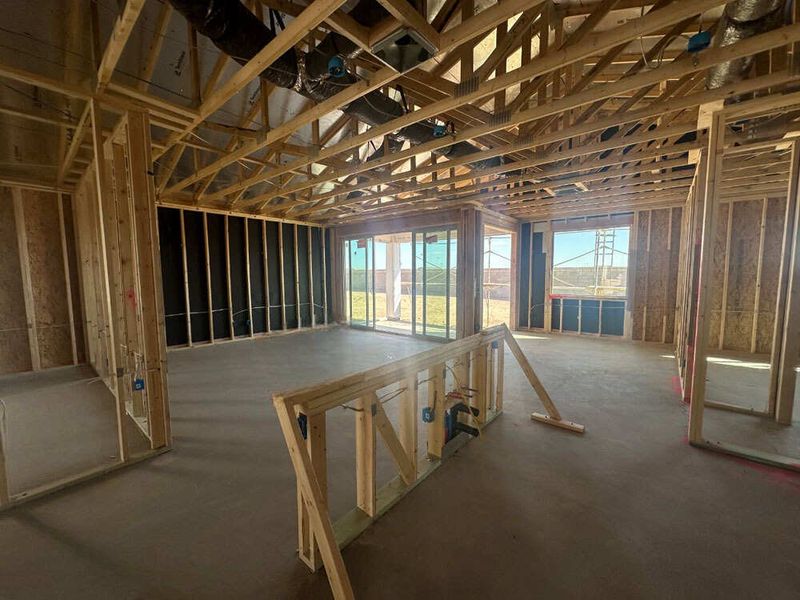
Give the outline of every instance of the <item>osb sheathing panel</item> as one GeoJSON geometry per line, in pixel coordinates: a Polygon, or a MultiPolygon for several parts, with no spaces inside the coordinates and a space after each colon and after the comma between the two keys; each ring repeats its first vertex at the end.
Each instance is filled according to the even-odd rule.
{"type": "Polygon", "coordinates": [[[661,341],[667,310],[667,301],[666,294],[670,260],[668,246],[670,217],[668,209],[650,211],[650,250],[648,258],[647,297],[646,301],[647,315],[645,322],[645,341],[661,341]]]}
{"type": "Polygon", "coordinates": [[[725,325],[723,343],[724,349],[750,352],[756,294],[762,201],[752,200],[733,203],[730,238],[730,256],[728,270],[728,286],[725,304],[725,325]]]}
{"type": "Polygon", "coordinates": [[[709,318],[708,348],[717,349],[721,322],[721,312],[723,293],[723,288],[728,215],[729,205],[726,203],[719,206],[715,236],[713,243],[714,248],[711,269],[711,278],[709,294],[710,313],[709,318]]]}
{"type": "Polygon", "coordinates": [[[81,306],[80,284],[74,221],[74,216],[71,197],[65,193],[62,197],[65,225],[65,233],[68,257],[72,299],[77,359],[79,363],[86,362],[84,333],[83,312],[81,306]]]}
{"type": "Polygon", "coordinates": [[[756,337],[756,353],[771,353],[772,344],[775,310],[779,280],[781,254],[786,205],[785,198],[771,198],[768,202],[765,223],[760,295],[756,337]]]}
{"type": "Polygon", "coordinates": [[[22,190],[23,202],[34,308],[41,367],[47,368],[72,364],[72,355],[67,295],[62,248],[57,194],[27,190],[22,190]]]}
{"type": "Polygon", "coordinates": [[[10,189],[2,187],[0,191],[0,373],[27,371],[32,368],[30,356],[22,281],[20,266],[13,200],[10,189]]]}
{"type": "Polygon", "coordinates": [[[681,227],[681,208],[638,212],[638,222],[635,264],[628,266],[634,270],[634,300],[632,328],[632,339],[659,342],[663,340],[668,343],[674,339],[675,308],[681,227]],[[648,252],[648,232],[650,240],[648,252]]]}
{"type": "Polygon", "coordinates": [[[672,225],[671,230],[670,259],[667,292],[667,308],[668,306],[666,329],[666,342],[670,343],[674,341],[676,312],[678,277],[680,258],[681,229],[683,221],[683,208],[674,208],[671,212],[672,225]]]}
{"type": "Polygon", "coordinates": [[[632,314],[632,340],[642,340],[644,309],[647,299],[647,269],[648,261],[647,244],[649,220],[650,216],[649,211],[640,211],[638,215],[638,225],[636,233],[636,264],[628,267],[634,269],[634,304],[632,314]]]}

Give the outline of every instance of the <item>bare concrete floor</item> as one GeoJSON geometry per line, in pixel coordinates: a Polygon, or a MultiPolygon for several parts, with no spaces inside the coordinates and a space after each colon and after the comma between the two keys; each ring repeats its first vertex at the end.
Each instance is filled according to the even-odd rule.
{"type": "MultiPolygon", "coordinates": [[[[665,347],[586,338],[520,335],[520,342],[565,416],[588,426],[584,437],[530,422],[528,414],[537,407],[527,382],[508,355],[506,412],[343,552],[358,598],[796,598],[800,589],[800,477],[686,446],[686,410],[674,388],[674,363],[665,347]]],[[[169,356],[175,450],[156,459],[0,515],[0,599],[47,599],[330,598],[325,574],[311,575],[295,556],[295,493],[293,472],[267,397],[269,393],[359,370],[431,346],[427,343],[392,335],[337,330],[174,352],[169,356]]],[[[352,449],[352,427],[337,429],[353,419],[347,415],[329,424],[330,477],[352,481],[352,465],[342,458],[352,449]]],[[[353,501],[344,489],[332,490],[333,512],[341,512],[353,501]]]]}
{"type": "MultiPolygon", "coordinates": [[[[747,447],[758,451],[777,454],[796,459],[800,464],[800,386],[796,386],[792,426],[779,425],[770,419],[716,409],[707,409],[704,416],[703,434],[706,439],[747,447]]],[[[709,356],[705,398],[759,411],[767,411],[770,382],[770,356],[724,352],[709,356]]]]}
{"type": "MultiPolygon", "coordinates": [[[[95,468],[112,465],[119,461],[115,398],[89,367],[82,365],[0,377],[0,413],[9,488],[12,495],[30,491],[95,468]]],[[[131,421],[128,428],[128,437],[133,454],[147,450],[149,446],[138,428],[131,421]]]]}

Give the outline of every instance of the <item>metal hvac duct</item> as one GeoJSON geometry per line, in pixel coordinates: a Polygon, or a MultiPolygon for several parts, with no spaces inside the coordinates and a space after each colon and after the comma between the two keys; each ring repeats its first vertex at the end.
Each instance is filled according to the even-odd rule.
{"type": "MultiPolygon", "coordinates": [[[[245,64],[275,37],[274,33],[238,0],[169,0],[176,10],[190,22],[199,33],[207,37],[222,51],[241,64],[245,64]]],[[[345,87],[357,82],[359,78],[348,72],[333,78],[329,72],[330,60],[335,57],[352,57],[360,52],[360,48],[343,35],[334,32],[328,34],[311,53],[306,54],[295,48],[286,52],[261,73],[261,77],[280,87],[291,89],[319,103],[335,95],[345,87]]],[[[382,125],[404,114],[402,105],[383,93],[374,91],[341,108],[344,112],[372,126],[382,125]]],[[[414,145],[434,140],[434,122],[422,121],[401,129],[388,136],[390,151],[397,151],[406,139],[414,145]]],[[[371,27],[387,16],[387,12],[374,0],[360,0],[349,14],[364,26],[371,27]]],[[[436,152],[449,157],[462,156],[478,153],[479,149],[470,143],[459,142],[436,152]]],[[[486,160],[477,160],[469,166],[477,169],[500,165],[501,159],[493,158],[486,160]]],[[[370,156],[372,160],[383,155],[382,147],[370,156]]]]}
{"type": "MultiPolygon", "coordinates": [[[[714,40],[714,46],[719,47],[727,46],[742,40],[778,27],[782,23],[785,0],[738,0],[726,5],[723,16],[720,21],[714,40]]],[[[754,59],[753,55],[712,66],[709,70],[706,83],[708,89],[715,89],[746,78],[750,72],[754,59]]]]}

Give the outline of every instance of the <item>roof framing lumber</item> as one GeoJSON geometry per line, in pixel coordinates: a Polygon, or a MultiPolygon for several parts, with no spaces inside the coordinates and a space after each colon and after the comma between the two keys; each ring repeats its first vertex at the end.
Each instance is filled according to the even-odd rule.
{"type": "Polygon", "coordinates": [[[145,4],[145,0],[127,0],[121,13],[116,20],[108,43],[104,51],[97,73],[97,90],[102,91],[111,79],[114,70],[121,56],[136,22],[145,4]]]}
{"type": "MultiPolygon", "coordinates": [[[[793,79],[791,74],[784,72],[759,78],[741,81],[719,89],[683,97],[673,98],[658,104],[654,104],[635,112],[624,112],[617,116],[593,122],[587,122],[553,134],[532,138],[506,146],[492,149],[481,153],[482,158],[506,154],[534,147],[542,144],[595,131],[601,131],[609,127],[695,106],[716,99],[721,99],[757,89],[779,85],[793,79]]],[[[363,164],[338,171],[338,176],[349,175],[406,159],[412,155],[442,147],[457,141],[467,140],[511,124],[527,122],[537,118],[551,115],[592,102],[602,95],[611,96],[619,89],[635,89],[659,80],[660,74],[655,71],[646,71],[635,76],[621,79],[598,90],[593,89],[520,112],[503,125],[491,124],[470,128],[447,140],[427,143],[363,164]]],[[[786,43],[783,37],[785,32],[781,32],[769,41],[760,36],[721,49],[707,50],[703,54],[677,61],[661,68],[677,73],[700,70],[727,60],[732,56],[747,56],[763,44],[781,45],[786,43]]],[[[332,176],[325,176],[284,189],[281,193],[289,193],[331,180],[332,176]]],[[[422,173],[418,171],[379,178],[376,183],[387,183],[422,173]]],[[[357,185],[341,192],[337,190],[320,195],[317,199],[330,197],[362,188],[357,185]]],[[[448,167],[469,163],[475,157],[463,157],[447,162],[448,167]]],[[[800,26],[792,25],[793,30],[790,38],[800,37],[800,26]]]]}
{"type": "MultiPolygon", "coordinates": [[[[372,127],[367,132],[344,140],[332,148],[320,151],[318,158],[325,158],[358,146],[377,136],[386,134],[406,126],[447,112],[459,106],[494,94],[525,80],[554,71],[560,67],[606,51],[625,41],[630,41],[649,31],[668,26],[721,4],[725,4],[727,0],[694,0],[677,2],[668,9],[658,10],[588,39],[584,43],[550,53],[504,75],[496,77],[481,85],[474,91],[440,101],[406,114],[378,127],[372,127]]],[[[206,197],[210,201],[278,176],[291,167],[287,166],[240,182],[206,197]]],[[[438,148],[454,141],[446,139],[430,143],[438,148]]],[[[309,160],[292,163],[291,168],[305,167],[309,160]]],[[[415,147],[422,152],[429,151],[429,143],[415,147]]],[[[463,25],[478,19],[488,11],[484,11],[463,25]]],[[[729,51],[745,41],[738,44],[726,47],[720,50],[729,51]]],[[[708,50],[703,55],[716,52],[718,50],[708,50]]],[[[256,203],[269,198],[260,197],[256,203]]],[[[281,193],[280,188],[272,197],[281,193]]],[[[777,31],[789,30],[790,26],[777,31]]]]}
{"type": "Polygon", "coordinates": [[[343,4],[346,0],[315,0],[301,14],[290,22],[285,29],[281,32],[219,88],[213,92],[203,101],[198,110],[198,114],[185,130],[173,134],[167,144],[167,148],[180,140],[237,94],[285,52],[297,45],[306,35],[343,4]]]}
{"type": "Polygon", "coordinates": [[[394,18],[414,30],[422,36],[433,46],[438,49],[440,43],[439,40],[440,34],[427,21],[420,13],[405,0],[377,0],[394,18]]]}
{"type": "MultiPolygon", "coordinates": [[[[191,176],[170,187],[165,193],[171,194],[181,190],[208,176],[241,158],[279,141],[299,129],[324,115],[342,107],[365,95],[390,83],[402,75],[389,67],[385,67],[347,88],[330,98],[301,113],[281,126],[272,130],[261,140],[257,140],[218,160],[191,176]]],[[[489,13],[489,17],[481,20],[487,30],[519,11],[521,6],[530,4],[531,0],[507,0],[482,12],[479,17],[489,13]]],[[[246,180],[257,183],[274,178],[296,169],[301,169],[316,161],[304,159],[284,170],[280,169],[273,176],[273,171],[257,175],[246,180]]],[[[349,145],[343,151],[340,145],[324,150],[325,156],[319,156],[320,161],[362,144],[349,145]]],[[[235,189],[227,188],[225,193],[215,195],[211,200],[220,199],[225,195],[237,193],[251,186],[247,185],[235,189]]],[[[383,134],[376,133],[372,136],[361,136],[362,143],[383,134]]],[[[455,46],[450,45],[441,47],[440,52],[444,52],[455,46]]],[[[427,62],[433,63],[437,60],[435,56],[427,62]]],[[[470,26],[468,31],[474,31],[476,27],[470,26]]],[[[540,3],[545,0],[532,0],[540,3]]],[[[469,22],[461,25],[467,26],[469,22]]]]}

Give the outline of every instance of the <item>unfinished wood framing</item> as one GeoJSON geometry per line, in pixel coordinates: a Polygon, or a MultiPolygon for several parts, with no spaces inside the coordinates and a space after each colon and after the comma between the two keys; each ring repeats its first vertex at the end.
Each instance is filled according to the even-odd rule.
{"type": "MultiPolygon", "coordinates": [[[[119,462],[132,461],[128,425],[138,427],[154,452],[170,447],[167,350],[323,328],[348,320],[343,242],[392,234],[447,231],[444,290],[444,341],[458,340],[426,354],[425,363],[406,359],[412,370],[370,386],[350,379],[342,390],[275,397],[276,408],[298,477],[300,557],[314,570],[325,564],[336,597],[352,597],[338,548],[434,468],[417,462],[420,436],[434,465],[446,455],[445,410],[458,387],[478,415],[462,416],[462,425],[480,430],[503,406],[504,349],[508,346],[547,410],[531,418],[568,429],[582,430],[562,418],[511,335],[496,328],[483,332],[484,233],[489,226],[511,232],[510,327],[549,333],[615,337],[674,348],[683,398],[691,401],[689,439],[695,445],[716,445],[702,436],[706,407],[791,424],[800,348],[798,151],[800,9],[720,45],[735,4],[725,0],[458,1],[359,0],[360,10],[342,0],[228,0],[219,11],[208,2],[125,2],[70,4],[55,39],[52,24],[40,28],[46,43],[15,22],[28,23],[23,3],[11,3],[8,37],[25,41],[0,60],[0,122],[5,134],[0,167],[0,374],[88,363],[114,396],[119,462]],[[346,402],[355,409],[359,508],[338,528],[326,521],[325,411],[346,402]],[[708,359],[736,352],[770,367],[768,401],[762,409],[707,397],[708,359]],[[627,253],[627,273],[595,257],[593,291],[578,278],[568,281],[556,253],[560,234],[597,230],[595,256],[606,252],[609,233],[628,227],[628,248],[612,245],[611,255],[627,253]],[[400,476],[388,489],[375,489],[377,434],[385,441],[400,476]],[[386,384],[396,385],[402,407],[397,430],[382,406],[386,384]],[[698,31],[714,33],[708,47],[695,48],[698,31]],[[430,420],[418,426],[420,408],[430,420]],[[738,71],[716,82],[718,72],[738,71]],[[294,424],[305,417],[304,434],[294,424]]],[[[364,310],[375,320],[375,248],[372,244],[372,295],[364,310]]],[[[5,485],[0,439],[0,505],[14,503],[5,485]]],[[[416,332],[416,298],[408,309],[416,332]]]]}
{"type": "Polygon", "coordinates": [[[436,468],[452,449],[467,438],[463,435],[446,438],[445,417],[446,410],[474,434],[492,421],[502,409],[503,360],[487,360],[494,347],[501,349],[506,342],[546,411],[546,415],[534,413],[532,419],[583,434],[584,427],[564,420],[506,325],[500,325],[448,344],[366,371],[311,387],[273,395],[273,401],[296,474],[298,489],[298,532],[300,558],[313,570],[320,565],[312,558],[318,547],[335,598],[354,598],[340,549],[355,538],[436,468]],[[326,494],[326,465],[321,459],[325,438],[311,428],[316,419],[341,406],[354,410],[356,434],[357,507],[333,524],[328,513],[326,494]],[[416,454],[415,410],[420,372],[425,372],[428,385],[427,406],[431,419],[428,425],[428,463],[421,469],[416,454]],[[380,433],[398,469],[398,476],[380,489],[375,488],[376,431],[380,433]],[[452,367],[448,364],[461,361],[466,354],[476,363],[476,394],[469,399],[466,386],[447,376],[452,367]],[[398,433],[381,404],[388,401],[403,402],[398,433]]]}
{"type": "MultiPolygon", "coordinates": [[[[703,432],[705,408],[722,409],[775,420],[788,425],[791,421],[798,362],[798,315],[795,288],[797,234],[797,186],[800,179],[800,146],[797,142],[753,144],[753,153],[767,157],[769,167],[783,173],[778,184],[761,196],[741,194],[723,204],[728,190],[735,187],[740,165],[749,170],[753,162],[742,162],[750,147],[728,148],[731,131],[725,124],[748,115],[760,116],[783,105],[792,106],[792,98],[760,99],[713,112],[707,153],[702,154],[704,179],[698,182],[697,195],[704,198],[697,285],[698,306],[695,319],[689,311],[682,317],[689,332],[694,328],[694,339],[683,336],[690,349],[679,354],[691,362],[691,369],[679,369],[680,374],[692,380],[683,382],[690,395],[689,441],[693,444],[785,468],[797,469],[796,459],[763,452],[726,441],[707,440],[703,432]],[[759,333],[761,309],[774,309],[773,323],[764,318],[762,324],[773,331],[767,347],[771,350],[768,404],[765,409],[747,408],[721,401],[706,399],[708,357],[712,350],[728,347],[751,352],[758,350],[759,339],[769,340],[768,333],[759,333]],[[783,242],[767,245],[767,230],[783,242]],[[777,291],[771,297],[764,294],[769,287],[777,291]],[[721,307],[719,317],[714,318],[714,306],[721,307]],[[781,166],[788,157],[788,170],[781,166]],[[716,265],[721,265],[721,272],[715,272],[716,265]],[[765,277],[771,282],[767,288],[765,277]],[[774,209],[783,206],[783,212],[774,209]]],[[[694,287],[687,275],[687,286],[694,287]]]]}

